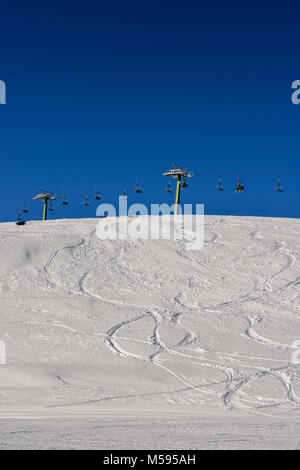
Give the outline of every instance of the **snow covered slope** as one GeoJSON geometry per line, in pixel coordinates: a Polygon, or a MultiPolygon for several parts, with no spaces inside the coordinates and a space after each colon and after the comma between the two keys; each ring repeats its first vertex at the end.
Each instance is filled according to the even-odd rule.
{"type": "MultiPolygon", "coordinates": [[[[258,447],[270,434],[273,423],[282,424],[291,440],[285,440],[276,427],[277,440],[273,447],[293,447],[297,441],[300,406],[300,365],[292,363],[293,342],[300,339],[299,293],[300,281],[299,238],[300,221],[296,219],[275,219],[205,216],[205,245],[201,251],[186,251],[184,242],[163,240],[101,241],[96,236],[97,219],[63,220],[31,222],[19,227],[9,223],[0,224],[0,340],[5,341],[7,349],[7,365],[0,365],[0,433],[3,447],[39,447],[34,437],[28,441],[12,439],[13,425],[7,425],[7,418],[31,417],[33,426],[36,418],[97,419],[114,419],[117,427],[128,413],[137,420],[162,419],[169,423],[176,417],[188,425],[197,417],[207,423],[219,419],[223,434],[235,418],[235,425],[263,421],[267,427],[263,427],[258,441],[247,441],[248,432],[242,444],[226,444],[219,435],[211,445],[207,441],[207,429],[200,433],[194,447],[258,447]]],[[[132,447],[143,447],[138,431],[132,447]]],[[[119,436],[116,447],[132,445],[119,436]]],[[[182,434],[177,444],[174,430],[173,449],[182,444],[182,434]]],[[[102,447],[100,434],[91,447],[102,447]]],[[[54,436],[51,447],[60,447],[54,436]]],[[[85,447],[83,442],[66,446],[85,447]]],[[[189,448],[190,439],[184,445],[189,448]]]]}

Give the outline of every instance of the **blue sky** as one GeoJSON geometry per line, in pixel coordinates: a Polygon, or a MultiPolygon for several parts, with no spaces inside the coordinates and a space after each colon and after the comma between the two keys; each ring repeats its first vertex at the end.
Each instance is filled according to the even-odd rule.
{"type": "Polygon", "coordinates": [[[97,184],[105,202],[116,203],[119,193],[127,186],[129,204],[139,201],[146,204],[172,201],[173,197],[164,191],[166,182],[162,174],[174,162],[189,168],[197,174],[183,195],[183,203],[204,203],[206,213],[261,216],[300,217],[299,202],[300,163],[299,156],[300,105],[296,106],[291,103],[291,82],[300,78],[299,44],[300,40],[300,8],[297,2],[253,2],[147,1],[55,1],[48,2],[22,1],[1,2],[0,51],[0,78],[7,84],[7,105],[0,105],[0,141],[1,179],[0,221],[13,220],[24,199],[31,210],[27,218],[36,219],[41,216],[41,204],[31,199],[40,188],[66,194],[71,204],[63,208],[59,201],[50,217],[94,217],[96,210],[95,202],[88,208],[82,206],[82,198],[97,184]],[[234,193],[235,175],[238,171],[246,187],[246,192],[240,195],[234,193]],[[285,193],[274,193],[276,174],[280,174],[285,193]],[[214,187],[222,174],[225,189],[224,193],[218,193],[214,187]],[[138,196],[133,189],[137,176],[144,192],[138,196]]]}

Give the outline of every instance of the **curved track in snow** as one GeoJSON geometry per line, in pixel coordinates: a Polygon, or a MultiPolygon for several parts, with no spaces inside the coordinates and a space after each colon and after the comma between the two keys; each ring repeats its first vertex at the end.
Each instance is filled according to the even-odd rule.
{"type": "MultiPolygon", "coordinates": [[[[219,408],[269,414],[286,410],[300,410],[300,371],[291,361],[294,341],[300,338],[299,299],[299,222],[269,219],[208,216],[205,231],[206,241],[202,251],[186,251],[184,240],[176,241],[99,241],[95,229],[96,220],[80,221],[79,228],[75,222],[47,222],[46,245],[24,258],[27,263],[0,275],[1,286],[11,286],[16,302],[15,312],[6,314],[10,325],[15,315],[26,327],[22,334],[27,346],[18,359],[27,365],[26,373],[20,369],[3,372],[3,381],[16,388],[15,397],[21,400],[27,395],[25,385],[35,381],[47,390],[44,397],[36,385],[32,398],[51,407],[94,404],[111,400],[132,405],[134,399],[162,406],[166,404],[219,408]],[[35,292],[35,301],[25,301],[28,293],[35,292]],[[68,244],[63,242],[62,231],[67,232],[68,244]],[[19,310],[22,301],[25,306],[25,313],[19,310]],[[35,360],[41,350],[41,363],[35,360]]],[[[26,230],[30,227],[30,238],[40,242],[40,223],[29,223],[22,231],[26,250],[26,230]]],[[[1,289],[1,302],[5,302],[7,290],[1,289]]],[[[18,244],[21,232],[14,232],[18,244]]],[[[11,224],[5,224],[9,233],[11,224]]],[[[17,336],[21,333],[16,326],[17,336]]]]}

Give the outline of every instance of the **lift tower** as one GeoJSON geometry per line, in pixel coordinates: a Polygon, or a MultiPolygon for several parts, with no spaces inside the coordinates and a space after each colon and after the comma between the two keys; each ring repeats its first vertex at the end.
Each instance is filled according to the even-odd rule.
{"type": "Polygon", "coordinates": [[[39,200],[43,199],[44,200],[43,211],[43,220],[47,220],[47,213],[48,205],[48,201],[52,201],[56,199],[56,195],[53,193],[48,191],[40,190],[42,192],[38,194],[32,199],[38,200],[39,198],[39,200]]]}
{"type": "MultiPolygon", "coordinates": [[[[164,176],[172,177],[177,179],[176,193],[175,202],[175,209],[174,214],[178,216],[180,204],[180,196],[182,184],[181,184],[183,179],[187,178],[194,177],[194,174],[192,172],[188,172],[188,170],[178,165],[173,164],[174,169],[171,169],[167,172],[163,173],[164,176]]],[[[186,181],[185,183],[184,181],[185,186],[183,187],[187,187],[186,181]]]]}

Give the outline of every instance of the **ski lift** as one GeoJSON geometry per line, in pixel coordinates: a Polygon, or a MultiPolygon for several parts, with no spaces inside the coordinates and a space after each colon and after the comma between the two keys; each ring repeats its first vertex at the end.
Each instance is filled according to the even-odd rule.
{"type": "Polygon", "coordinates": [[[243,183],[241,182],[239,174],[237,176],[238,179],[236,189],[236,193],[240,193],[244,191],[245,189],[245,187],[243,183]]]}
{"type": "Polygon", "coordinates": [[[90,203],[89,204],[89,199],[88,194],[87,194],[83,201],[83,205],[86,207],[89,207],[90,203]]]}
{"type": "Polygon", "coordinates": [[[22,210],[18,212],[17,215],[15,224],[18,225],[25,225],[26,223],[27,222],[23,220],[21,216],[21,212],[23,212],[22,210]]]}
{"type": "Polygon", "coordinates": [[[275,191],[278,192],[282,193],[283,191],[282,186],[280,182],[280,178],[278,176],[277,181],[277,182],[275,186],[275,191]]]}
{"type": "Polygon", "coordinates": [[[25,201],[23,201],[23,205],[22,212],[24,213],[28,213],[29,211],[26,206],[25,201]]]}
{"type": "Polygon", "coordinates": [[[101,200],[101,196],[98,191],[97,188],[97,186],[95,186],[95,194],[94,199],[97,200],[101,200]]]}
{"type": "Polygon", "coordinates": [[[121,198],[127,200],[127,192],[126,188],[122,191],[121,196],[121,198]]]}
{"type": "Polygon", "coordinates": [[[170,179],[169,178],[168,183],[166,187],[166,192],[171,193],[172,193],[172,184],[170,179]]]}
{"type": "Polygon", "coordinates": [[[187,182],[184,180],[182,184],[182,189],[186,189],[188,186],[187,182]]]}
{"type": "Polygon", "coordinates": [[[62,199],[62,205],[68,205],[68,201],[65,196],[63,192],[62,199]]]}
{"type": "Polygon", "coordinates": [[[220,177],[219,181],[216,187],[216,189],[220,191],[224,191],[223,182],[222,183],[222,178],[220,177]]]}
{"type": "Polygon", "coordinates": [[[50,211],[54,211],[54,208],[53,203],[54,202],[50,201],[48,209],[50,211]]]}
{"type": "Polygon", "coordinates": [[[138,179],[136,179],[135,192],[139,194],[142,193],[142,190],[138,183],[138,179]]]}

